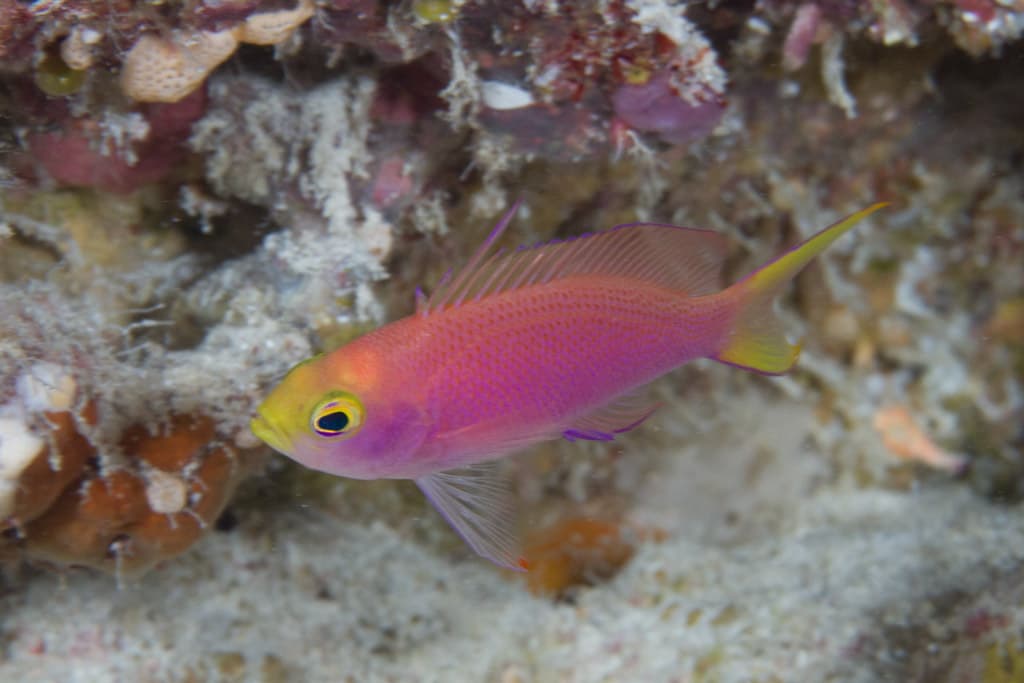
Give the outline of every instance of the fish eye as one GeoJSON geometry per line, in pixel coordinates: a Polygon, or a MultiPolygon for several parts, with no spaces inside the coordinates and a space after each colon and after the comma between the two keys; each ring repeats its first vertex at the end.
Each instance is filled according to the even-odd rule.
{"type": "Polygon", "coordinates": [[[331,395],[321,402],[312,413],[311,420],[311,427],[317,434],[323,437],[335,437],[353,434],[362,424],[364,413],[362,406],[355,398],[347,394],[342,393],[331,395]]]}
{"type": "Polygon", "coordinates": [[[323,434],[335,434],[342,433],[350,422],[348,415],[342,410],[337,410],[322,414],[317,418],[316,427],[317,431],[323,434]]]}

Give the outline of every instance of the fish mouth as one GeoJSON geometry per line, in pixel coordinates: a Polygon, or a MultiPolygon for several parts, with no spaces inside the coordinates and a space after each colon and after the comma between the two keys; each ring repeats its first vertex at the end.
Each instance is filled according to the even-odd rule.
{"type": "Polygon", "coordinates": [[[291,443],[274,427],[272,423],[261,414],[257,414],[250,422],[250,429],[255,436],[277,451],[285,455],[289,455],[291,443]]]}

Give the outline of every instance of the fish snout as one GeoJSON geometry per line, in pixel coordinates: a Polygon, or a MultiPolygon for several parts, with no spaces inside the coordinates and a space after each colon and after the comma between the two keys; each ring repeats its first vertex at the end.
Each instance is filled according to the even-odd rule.
{"type": "Polygon", "coordinates": [[[290,440],[285,437],[262,413],[258,413],[250,422],[250,429],[255,436],[277,451],[285,455],[289,455],[291,451],[291,447],[290,440]]]}

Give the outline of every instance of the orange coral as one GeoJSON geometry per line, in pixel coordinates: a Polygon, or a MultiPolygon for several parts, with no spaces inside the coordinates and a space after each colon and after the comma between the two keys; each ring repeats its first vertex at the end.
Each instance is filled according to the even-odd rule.
{"type": "Polygon", "coordinates": [[[122,440],[124,450],[163,471],[172,472],[180,470],[196,456],[197,452],[214,439],[214,429],[212,421],[206,418],[181,415],[171,417],[169,429],[160,437],[154,438],[145,426],[137,425],[126,430],[122,440]]]}
{"type": "Polygon", "coordinates": [[[139,573],[188,549],[223,510],[241,473],[234,450],[216,440],[214,425],[208,418],[183,415],[173,416],[165,432],[154,435],[139,425],[126,430],[121,444],[125,457],[122,465],[102,467],[96,464],[96,450],[76,428],[68,413],[48,417],[54,428],[52,442],[60,455],[61,469],[51,469],[48,458],[39,459],[46,467],[32,463],[32,477],[25,480],[17,515],[25,557],[58,565],[81,565],[124,574],[139,573]]]}
{"type": "Polygon", "coordinates": [[[124,531],[131,521],[144,507],[141,485],[135,477],[126,471],[119,471],[102,478],[96,477],[70,489],[43,515],[29,524],[26,529],[26,553],[30,558],[61,564],[85,565],[101,567],[109,557],[111,542],[124,531]]]}
{"type": "MultiPolygon", "coordinates": [[[[87,461],[96,452],[76,428],[74,414],[68,410],[42,413],[50,429],[49,442],[19,476],[13,511],[7,520],[0,520],[0,530],[13,527],[20,527],[43,513],[70,484],[80,476],[87,461]]],[[[77,417],[86,423],[94,425],[96,421],[96,408],[94,402],[88,402],[77,417]]]]}
{"type": "Polygon", "coordinates": [[[888,450],[900,458],[924,463],[932,467],[954,473],[962,472],[967,463],[963,458],[949,453],[935,444],[915,422],[908,410],[902,406],[888,406],[878,411],[874,417],[874,426],[881,436],[883,443],[888,450]]]}
{"type": "Polygon", "coordinates": [[[609,578],[619,571],[633,556],[637,542],[646,538],[661,539],[658,531],[640,530],[618,522],[583,516],[572,516],[537,532],[527,539],[524,555],[528,560],[530,569],[526,576],[527,587],[536,595],[557,596],[574,587],[592,584],[597,581],[609,578]]]}

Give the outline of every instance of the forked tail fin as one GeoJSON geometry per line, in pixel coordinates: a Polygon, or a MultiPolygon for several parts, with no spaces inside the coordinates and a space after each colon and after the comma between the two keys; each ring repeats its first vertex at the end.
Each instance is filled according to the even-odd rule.
{"type": "Polygon", "coordinates": [[[790,344],[786,338],[780,322],[773,309],[773,300],[785,284],[797,275],[810,261],[861,220],[889,204],[882,201],[862,210],[834,224],[781,255],[731,287],[738,301],[738,312],[725,346],[714,358],[719,361],[765,374],[784,374],[794,365],[800,352],[800,344],[790,344]]]}

